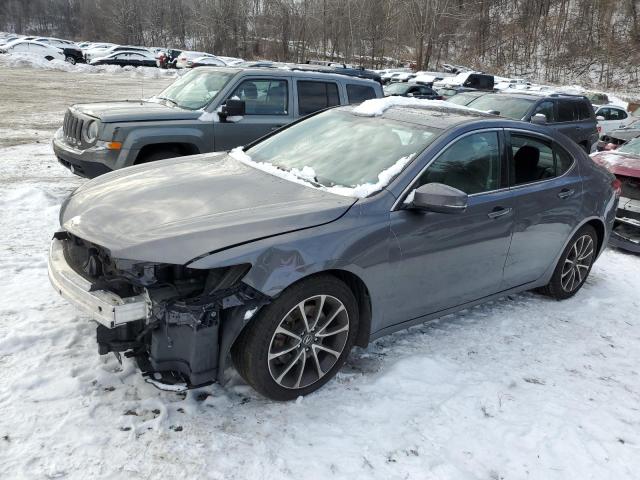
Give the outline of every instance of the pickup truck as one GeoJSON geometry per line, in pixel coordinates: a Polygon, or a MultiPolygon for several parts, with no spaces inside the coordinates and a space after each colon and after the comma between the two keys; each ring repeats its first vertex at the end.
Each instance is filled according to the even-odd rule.
{"type": "Polygon", "coordinates": [[[78,175],[90,178],[124,167],[174,157],[216,151],[224,151],[249,143],[309,114],[332,106],[358,103],[371,98],[381,98],[383,94],[380,84],[375,81],[337,74],[282,69],[262,68],[199,67],[181,77],[159,94],[146,100],[80,104],[69,107],[65,115],[63,125],[56,133],[53,140],[53,149],[60,163],[78,175]]]}

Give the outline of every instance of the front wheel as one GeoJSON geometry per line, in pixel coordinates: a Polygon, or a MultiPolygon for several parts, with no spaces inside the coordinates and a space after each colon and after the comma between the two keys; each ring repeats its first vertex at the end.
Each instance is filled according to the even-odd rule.
{"type": "Polygon", "coordinates": [[[245,381],[261,394],[273,400],[290,400],[317,390],[333,377],[345,362],[354,343],[359,321],[356,299],[347,285],[335,277],[322,275],[305,280],[287,289],[272,303],[265,307],[253,321],[244,330],[232,348],[232,358],[236,368],[245,381]]]}
{"type": "Polygon", "coordinates": [[[562,254],[549,284],[541,288],[540,292],[544,294],[560,300],[572,297],[578,292],[586,280],[589,274],[596,257],[598,241],[595,229],[590,225],[585,225],[574,235],[562,254]]]}
{"type": "Polygon", "coordinates": [[[71,65],[75,65],[76,64],[76,60],[72,55],[71,57],[70,55],[65,57],[65,61],[71,64],[71,65]]]}

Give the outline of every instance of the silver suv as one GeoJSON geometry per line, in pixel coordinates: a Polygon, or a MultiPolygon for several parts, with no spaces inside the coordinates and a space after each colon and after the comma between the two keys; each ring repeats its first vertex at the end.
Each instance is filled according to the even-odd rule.
{"type": "Polygon", "coordinates": [[[157,96],[141,101],[124,101],[74,105],[66,112],[63,127],[58,130],[53,141],[53,149],[59,161],[73,172],[81,176],[92,178],[110,171],[137,164],[185,155],[226,150],[249,143],[309,114],[331,106],[359,103],[367,99],[383,97],[382,90],[378,82],[343,75],[281,69],[201,67],[197,68],[178,79],[157,96]]]}

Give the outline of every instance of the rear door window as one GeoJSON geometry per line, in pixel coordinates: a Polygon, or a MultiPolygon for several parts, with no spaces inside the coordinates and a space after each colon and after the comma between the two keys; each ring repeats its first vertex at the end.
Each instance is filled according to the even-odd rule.
{"type": "Polygon", "coordinates": [[[360,103],[366,100],[376,98],[375,90],[371,87],[367,86],[352,84],[347,84],[346,88],[347,90],[348,103],[353,104],[360,103]]]}
{"type": "Polygon", "coordinates": [[[575,102],[568,100],[562,100],[557,103],[558,110],[557,108],[558,116],[558,122],[572,122],[577,119],[577,115],[575,102]]]}
{"type": "Polygon", "coordinates": [[[559,147],[552,148],[551,142],[532,136],[511,133],[510,138],[511,157],[510,166],[510,184],[516,186],[548,179],[554,178],[563,174],[571,167],[573,160],[569,154],[559,147]]]}
{"type": "Polygon", "coordinates": [[[340,104],[337,84],[332,82],[308,81],[297,81],[298,93],[298,110],[300,115],[307,115],[322,109],[340,104]]]}

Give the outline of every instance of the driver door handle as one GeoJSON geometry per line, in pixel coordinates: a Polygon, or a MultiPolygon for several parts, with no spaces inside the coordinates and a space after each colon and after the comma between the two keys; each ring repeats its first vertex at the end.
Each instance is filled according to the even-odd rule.
{"type": "Polygon", "coordinates": [[[564,199],[568,198],[574,194],[576,190],[572,189],[564,188],[557,194],[560,199],[564,199]]]}
{"type": "Polygon", "coordinates": [[[509,214],[512,212],[512,208],[495,207],[491,212],[490,212],[486,215],[491,219],[496,219],[509,214]]]}

